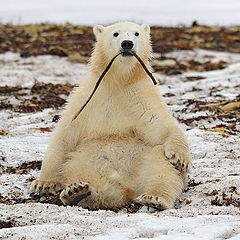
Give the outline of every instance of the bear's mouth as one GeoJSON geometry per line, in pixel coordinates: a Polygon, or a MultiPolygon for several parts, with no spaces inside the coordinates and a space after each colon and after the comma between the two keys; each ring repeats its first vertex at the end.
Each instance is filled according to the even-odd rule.
{"type": "Polygon", "coordinates": [[[127,57],[134,56],[128,51],[124,51],[122,54],[123,57],[127,57]]]}

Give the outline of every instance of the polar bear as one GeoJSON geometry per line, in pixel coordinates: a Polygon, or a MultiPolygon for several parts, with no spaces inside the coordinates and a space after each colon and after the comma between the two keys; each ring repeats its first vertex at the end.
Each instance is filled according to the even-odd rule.
{"type": "Polygon", "coordinates": [[[151,68],[149,61],[153,55],[150,40],[150,27],[129,22],[121,22],[105,27],[99,24],[93,28],[97,41],[89,65],[88,73],[70,97],[61,119],[58,123],[46,153],[39,176],[31,185],[31,191],[39,194],[59,192],[61,201],[66,205],[76,205],[90,209],[109,209],[120,208],[133,202],[163,210],[172,207],[186,185],[186,175],[191,164],[191,158],[186,138],[177,121],[173,118],[159,92],[158,87],[154,86],[150,79],[136,59],[128,51],[136,51],[149,70],[151,68]],[[74,121],[72,120],[91,93],[100,75],[114,56],[121,50],[126,51],[115,60],[115,61],[88,105],[74,121]]]}

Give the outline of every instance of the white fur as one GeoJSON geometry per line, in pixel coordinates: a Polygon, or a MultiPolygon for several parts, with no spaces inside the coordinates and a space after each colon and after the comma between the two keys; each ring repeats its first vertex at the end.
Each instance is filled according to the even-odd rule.
{"type": "Polygon", "coordinates": [[[122,40],[134,40],[135,50],[150,70],[149,59],[151,58],[150,29],[146,24],[141,26],[133,23],[124,22],[105,27],[98,25],[93,28],[97,41],[90,63],[88,74],[71,96],[61,119],[55,131],[42,164],[41,172],[38,178],[32,185],[32,190],[42,192],[47,185],[51,190],[57,182],[64,188],[76,182],[87,182],[94,188],[99,195],[99,208],[106,208],[121,207],[137,199],[138,203],[142,198],[142,204],[147,204],[146,201],[150,201],[151,197],[144,197],[140,195],[155,196],[154,201],[159,200],[159,204],[164,208],[172,207],[174,202],[182,191],[185,184],[185,166],[191,165],[191,159],[186,138],[175,119],[173,118],[159,93],[158,87],[154,86],[149,78],[134,57],[118,57],[105,77],[92,99],[76,120],[72,121],[74,116],[85,102],[91,93],[97,80],[113,56],[119,51],[122,40]],[[178,163],[184,168],[179,172],[173,165],[178,163]],[[119,32],[118,39],[113,36],[113,32],[119,32]],[[136,31],[140,33],[138,37],[134,35],[136,31]]]}

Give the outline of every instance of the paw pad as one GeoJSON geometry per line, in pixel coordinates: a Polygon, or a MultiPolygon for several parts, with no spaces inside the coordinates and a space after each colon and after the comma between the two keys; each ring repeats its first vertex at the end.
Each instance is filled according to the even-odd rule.
{"type": "Polygon", "coordinates": [[[76,205],[91,209],[95,209],[98,208],[99,204],[99,196],[97,192],[88,184],[83,182],[79,182],[81,183],[76,183],[68,185],[61,193],[60,196],[61,201],[66,205],[70,205],[72,206],[76,205]]]}

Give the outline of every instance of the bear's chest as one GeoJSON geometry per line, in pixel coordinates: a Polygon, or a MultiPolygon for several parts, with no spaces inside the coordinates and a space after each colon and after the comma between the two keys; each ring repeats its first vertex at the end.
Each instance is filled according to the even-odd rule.
{"type": "Polygon", "coordinates": [[[126,100],[121,95],[117,95],[111,94],[105,91],[100,92],[91,100],[87,106],[87,110],[83,116],[83,120],[81,124],[84,131],[84,133],[87,137],[97,135],[97,137],[105,135],[104,136],[117,134],[124,135],[128,135],[129,132],[133,125],[129,115],[124,107],[126,100]]]}

